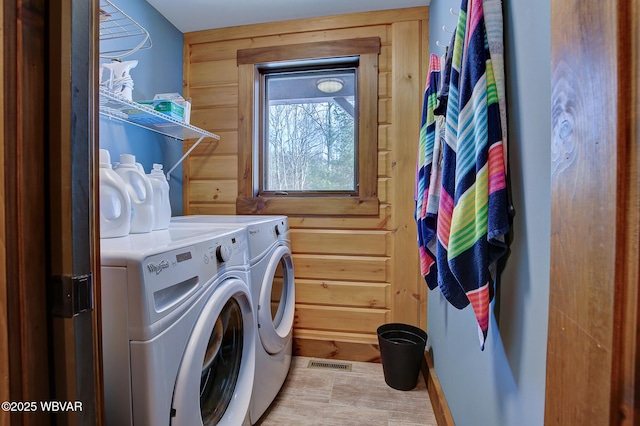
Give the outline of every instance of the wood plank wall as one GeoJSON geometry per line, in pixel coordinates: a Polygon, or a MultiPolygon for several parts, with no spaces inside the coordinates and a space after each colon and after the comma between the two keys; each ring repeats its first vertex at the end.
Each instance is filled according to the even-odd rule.
{"type": "MultiPolygon", "coordinates": [[[[401,322],[426,327],[426,287],[419,271],[413,208],[414,177],[422,98],[427,66],[428,7],[419,7],[264,24],[188,33],[184,36],[184,95],[192,98],[192,124],[221,135],[220,144],[204,142],[195,149],[184,163],[184,214],[234,214],[237,192],[238,112],[238,70],[235,53],[240,49],[366,37],[380,37],[378,112],[378,194],[380,205],[378,216],[350,217],[289,216],[296,281],[295,353],[301,355],[367,361],[379,359],[376,330],[382,323],[401,322]]],[[[185,142],[185,152],[191,143],[185,142]]]]}

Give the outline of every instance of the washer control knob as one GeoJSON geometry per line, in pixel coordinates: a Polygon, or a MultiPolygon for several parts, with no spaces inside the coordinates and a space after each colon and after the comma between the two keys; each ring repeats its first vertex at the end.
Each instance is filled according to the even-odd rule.
{"type": "Polygon", "coordinates": [[[216,257],[218,261],[222,263],[226,262],[230,259],[231,255],[231,250],[227,245],[223,244],[216,248],[216,257]]]}
{"type": "Polygon", "coordinates": [[[275,225],[275,234],[276,236],[280,236],[281,234],[280,226],[279,225],[275,225]]]}

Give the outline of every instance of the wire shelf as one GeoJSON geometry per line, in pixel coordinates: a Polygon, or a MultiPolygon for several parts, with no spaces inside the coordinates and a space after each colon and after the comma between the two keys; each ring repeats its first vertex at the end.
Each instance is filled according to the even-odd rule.
{"type": "Polygon", "coordinates": [[[219,140],[220,136],[187,123],[157,111],[150,107],[136,102],[125,99],[110,91],[102,86],[100,86],[100,113],[105,116],[129,122],[130,123],[179,140],[208,137],[219,140]]]}
{"type": "Polygon", "coordinates": [[[100,114],[110,119],[114,119],[137,126],[180,141],[187,139],[197,139],[187,151],[177,162],[177,163],[166,172],[167,179],[171,179],[171,174],[182,162],[200,143],[204,138],[211,138],[215,140],[213,148],[215,150],[219,144],[220,136],[179,120],[157,111],[146,105],[141,104],[125,99],[110,91],[106,88],[100,85],[99,89],[100,95],[100,114]]]}
{"type": "Polygon", "coordinates": [[[110,59],[120,59],[130,55],[140,50],[147,49],[153,45],[149,34],[147,30],[117,7],[108,0],[100,0],[99,16],[100,40],[100,57],[110,59]]]}

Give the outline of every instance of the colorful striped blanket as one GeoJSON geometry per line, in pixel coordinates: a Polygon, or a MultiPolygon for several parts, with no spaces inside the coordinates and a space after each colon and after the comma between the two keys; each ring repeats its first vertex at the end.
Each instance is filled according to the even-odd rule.
{"type": "MultiPolygon", "coordinates": [[[[442,148],[442,179],[436,225],[437,239],[435,253],[425,249],[426,256],[422,255],[424,240],[429,234],[423,234],[421,245],[421,259],[426,257],[428,269],[425,278],[427,282],[433,284],[434,278],[443,295],[455,308],[462,309],[471,303],[478,325],[480,345],[483,350],[488,330],[490,302],[493,296],[493,284],[496,277],[496,263],[507,251],[505,236],[510,226],[509,205],[506,181],[506,157],[499,99],[484,19],[482,0],[462,0],[454,41],[449,93],[446,114],[445,143],[442,148]],[[435,264],[430,264],[431,254],[435,254],[435,264]]],[[[428,158],[430,114],[427,108],[425,153],[428,158]]]]}
{"type": "Polygon", "coordinates": [[[416,167],[416,180],[415,197],[416,203],[415,218],[417,225],[418,241],[421,272],[425,278],[430,289],[434,289],[437,285],[435,269],[435,259],[434,246],[436,231],[436,220],[437,210],[428,211],[430,182],[434,161],[434,150],[436,139],[436,125],[434,111],[437,101],[437,92],[440,85],[440,72],[441,62],[438,56],[431,54],[430,58],[428,76],[424,93],[418,155],[416,167]]]}

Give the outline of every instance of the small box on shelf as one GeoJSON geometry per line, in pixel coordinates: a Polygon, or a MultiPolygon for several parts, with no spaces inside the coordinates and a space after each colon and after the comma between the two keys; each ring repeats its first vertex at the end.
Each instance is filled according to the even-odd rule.
{"type": "Polygon", "coordinates": [[[154,109],[154,110],[169,116],[176,119],[184,121],[184,107],[181,106],[176,102],[169,100],[155,100],[151,101],[143,101],[139,104],[147,105],[154,109]]]}
{"type": "Polygon", "coordinates": [[[161,117],[152,114],[138,109],[126,109],[122,111],[127,114],[129,120],[135,123],[144,124],[148,125],[165,123],[167,121],[161,117]]]}
{"type": "Polygon", "coordinates": [[[182,115],[181,120],[188,124],[190,123],[190,117],[191,107],[190,98],[185,99],[178,93],[162,93],[160,94],[156,94],[153,99],[154,102],[158,101],[165,102],[171,102],[171,105],[165,107],[168,108],[173,108],[173,105],[176,105],[182,108],[182,115]]]}

